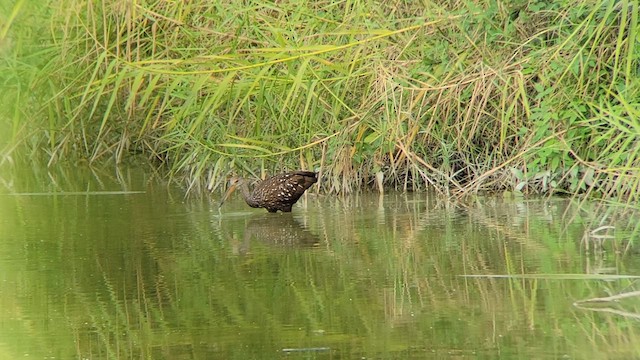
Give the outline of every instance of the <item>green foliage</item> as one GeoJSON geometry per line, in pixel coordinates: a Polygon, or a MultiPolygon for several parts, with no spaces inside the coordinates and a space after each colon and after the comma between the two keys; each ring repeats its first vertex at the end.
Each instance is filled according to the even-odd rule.
{"type": "Polygon", "coordinates": [[[434,186],[441,192],[463,195],[482,190],[513,189],[528,193],[569,193],[637,200],[639,82],[638,3],[630,1],[559,1],[395,3],[386,4],[309,2],[243,3],[142,1],[137,3],[66,0],[38,8],[24,1],[4,10],[9,15],[0,31],[5,56],[0,67],[3,83],[12,89],[1,97],[14,110],[2,118],[11,130],[4,158],[46,151],[50,163],[67,158],[122,161],[129,153],[142,153],[167,165],[172,175],[183,179],[193,188],[219,186],[230,172],[247,172],[257,176],[290,168],[319,168],[327,180],[320,185],[326,192],[347,192],[374,184],[373,178],[382,173],[385,185],[409,190],[434,186]],[[14,152],[17,143],[29,152],[14,152]]]}

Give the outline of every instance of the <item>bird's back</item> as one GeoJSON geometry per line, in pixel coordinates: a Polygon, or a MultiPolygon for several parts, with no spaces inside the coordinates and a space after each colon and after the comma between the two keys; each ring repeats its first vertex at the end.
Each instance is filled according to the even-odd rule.
{"type": "Polygon", "coordinates": [[[261,203],[261,206],[272,212],[279,210],[285,212],[290,212],[292,207],[310,186],[317,182],[317,173],[309,171],[295,171],[286,173],[278,174],[266,179],[256,186],[253,192],[253,197],[261,203]]]}

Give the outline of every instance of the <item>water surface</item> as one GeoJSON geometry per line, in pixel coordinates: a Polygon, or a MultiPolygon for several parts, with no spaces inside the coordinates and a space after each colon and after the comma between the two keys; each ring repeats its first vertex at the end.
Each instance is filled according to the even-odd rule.
{"type": "Polygon", "coordinates": [[[162,182],[149,172],[130,169],[115,171],[80,168],[47,170],[9,169],[0,174],[0,358],[76,359],[197,359],[308,358],[332,359],[515,358],[583,359],[640,357],[640,300],[634,293],[640,273],[640,258],[616,240],[616,231],[592,232],[596,213],[567,199],[554,198],[538,200],[481,198],[467,208],[455,207],[432,194],[376,193],[338,197],[309,194],[288,214],[270,214],[261,209],[250,209],[236,196],[219,211],[217,205],[220,195],[185,197],[185,190],[162,182]],[[599,247],[593,235],[607,233],[614,237],[599,247]],[[580,301],[622,294],[630,296],[593,302],[580,301]]]}

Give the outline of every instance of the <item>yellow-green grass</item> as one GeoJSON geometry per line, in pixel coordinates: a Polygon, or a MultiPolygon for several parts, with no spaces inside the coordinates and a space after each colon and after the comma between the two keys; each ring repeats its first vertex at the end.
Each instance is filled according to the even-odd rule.
{"type": "Polygon", "coordinates": [[[4,131],[2,161],[37,155],[52,165],[64,159],[121,162],[133,154],[142,154],[167,166],[169,173],[195,190],[220,186],[231,172],[257,176],[289,169],[315,169],[321,171],[320,191],[346,193],[379,185],[417,191],[431,187],[444,194],[458,197],[486,190],[543,194],[566,193],[621,200],[631,204],[639,199],[640,107],[638,4],[633,1],[427,1],[417,2],[325,1],[234,2],[188,1],[93,1],[67,0],[37,4],[25,1],[2,5],[0,36],[2,94],[4,131]]]}

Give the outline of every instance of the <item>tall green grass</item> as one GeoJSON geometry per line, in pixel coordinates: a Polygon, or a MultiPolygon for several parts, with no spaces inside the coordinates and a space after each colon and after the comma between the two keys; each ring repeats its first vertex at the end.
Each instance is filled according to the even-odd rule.
{"type": "Polygon", "coordinates": [[[328,193],[346,193],[365,187],[383,186],[414,190],[433,187],[443,194],[462,196],[486,190],[513,190],[524,193],[559,193],[582,194],[631,202],[639,200],[640,106],[638,4],[633,1],[440,1],[375,3],[363,1],[328,2],[239,2],[93,1],[65,0],[38,7],[18,1],[0,29],[3,42],[3,83],[10,81],[19,91],[1,95],[4,102],[14,105],[11,138],[31,153],[45,153],[50,164],[69,157],[94,162],[106,159],[118,162],[137,152],[166,165],[173,176],[183,179],[191,189],[217,188],[232,171],[254,176],[295,168],[319,169],[322,179],[319,188],[328,193]]]}

